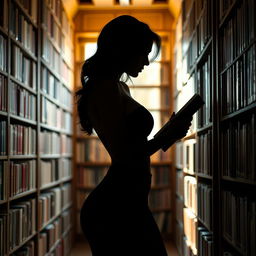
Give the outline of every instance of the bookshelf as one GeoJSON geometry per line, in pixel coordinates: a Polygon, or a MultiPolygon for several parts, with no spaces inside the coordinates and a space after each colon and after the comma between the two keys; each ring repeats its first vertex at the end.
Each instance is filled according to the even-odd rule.
{"type": "Polygon", "coordinates": [[[61,1],[31,0],[26,1],[20,0],[1,1],[0,21],[0,152],[0,254],[5,256],[10,255],[68,255],[72,241],[72,231],[73,227],[71,190],[72,172],[72,125],[73,55],[73,28],[67,17],[61,1]]]}
{"type": "MultiPolygon", "coordinates": [[[[127,14],[132,15],[149,24],[162,38],[162,50],[161,55],[155,62],[144,68],[144,71],[136,78],[132,78],[132,82],[127,81],[132,96],[149,110],[153,116],[155,121],[154,129],[149,137],[156,133],[169,118],[172,111],[171,100],[172,86],[171,75],[171,34],[169,29],[172,23],[170,15],[162,10],[154,12],[148,10],[144,10],[138,13],[134,10],[127,11],[127,14]],[[150,17],[154,17],[154,23],[150,17]],[[161,21],[165,21],[162,26],[161,21]]],[[[80,215],[80,208],[84,200],[95,187],[102,179],[106,173],[110,164],[110,158],[100,142],[96,133],[91,136],[87,136],[81,133],[76,118],[74,121],[75,153],[76,157],[75,162],[75,178],[77,189],[76,195],[77,215],[77,234],[81,233],[79,217],[80,215]]],[[[150,207],[164,237],[169,238],[173,231],[173,196],[171,172],[172,170],[172,150],[165,152],[158,152],[152,156],[151,161],[152,185],[149,200],[150,207]]],[[[80,11],[75,18],[76,31],[75,42],[76,48],[75,61],[76,65],[75,72],[75,79],[77,88],[80,88],[80,72],[83,61],[91,55],[95,50],[96,44],[96,40],[102,27],[109,21],[117,16],[125,14],[123,11],[80,11]]],[[[76,117],[76,108],[73,115],[76,117]]]]}
{"type": "Polygon", "coordinates": [[[255,25],[255,2],[250,0],[216,1],[192,0],[183,0],[182,5],[182,11],[177,23],[174,52],[175,62],[174,76],[176,87],[174,94],[176,109],[180,108],[187,100],[187,96],[197,92],[205,99],[205,105],[193,119],[192,131],[183,139],[176,143],[176,244],[180,255],[252,255],[256,254],[255,245],[255,165],[255,116],[256,104],[255,77],[256,73],[255,54],[255,38],[256,34],[255,25]]]}

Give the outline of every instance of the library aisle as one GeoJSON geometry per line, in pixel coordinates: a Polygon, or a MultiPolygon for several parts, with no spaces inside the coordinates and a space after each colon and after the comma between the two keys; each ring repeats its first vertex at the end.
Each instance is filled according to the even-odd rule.
{"type": "MultiPolygon", "coordinates": [[[[80,243],[76,243],[71,252],[71,256],[92,256],[90,250],[89,245],[86,243],[78,242],[80,243]]],[[[171,243],[167,242],[169,243],[166,243],[167,253],[168,251],[168,256],[178,256],[178,253],[175,246],[171,243]]],[[[145,256],[147,256],[146,254],[145,256]]],[[[125,251],[125,248],[124,249],[125,251]]]]}

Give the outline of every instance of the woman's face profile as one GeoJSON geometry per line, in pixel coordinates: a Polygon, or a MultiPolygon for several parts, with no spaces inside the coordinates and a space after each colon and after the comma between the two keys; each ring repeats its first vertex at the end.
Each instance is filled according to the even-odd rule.
{"type": "Polygon", "coordinates": [[[131,56],[129,56],[129,60],[127,61],[125,70],[124,71],[129,75],[133,77],[137,77],[141,71],[142,71],[145,65],[149,65],[149,61],[148,56],[151,51],[152,47],[152,43],[150,46],[146,47],[146,49],[138,53],[131,56]]]}

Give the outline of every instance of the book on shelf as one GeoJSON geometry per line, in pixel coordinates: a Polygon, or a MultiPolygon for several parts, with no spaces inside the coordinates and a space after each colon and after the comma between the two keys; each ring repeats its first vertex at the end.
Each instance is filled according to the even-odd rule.
{"type": "Polygon", "coordinates": [[[221,145],[223,149],[223,153],[221,158],[222,176],[225,177],[238,179],[247,180],[251,182],[255,182],[256,177],[256,173],[255,169],[256,165],[255,154],[256,146],[256,136],[255,131],[256,123],[255,114],[251,113],[243,116],[240,120],[234,120],[223,126],[221,133],[220,139],[221,145]]]}
{"type": "MultiPolygon", "coordinates": [[[[175,129],[175,120],[178,119],[182,119],[187,117],[194,116],[192,115],[201,108],[204,103],[200,95],[199,94],[195,94],[179,111],[175,114],[175,116],[168,121],[154,136],[156,138],[160,136],[165,136],[165,135],[167,132],[167,130],[174,129],[175,129]]],[[[165,152],[170,146],[170,145],[174,143],[176,141],[167,141],[162,147],[162,148],[165,152]]]]}
{"type": "Polygon", "coordinates": [[[176,195],[177,195],[181,198],[183,199],[184,197],[184,184],[183,171],[179,169],[177,169],[176,174],[176,195]]]}
{"type": "Polygon", "coordinates": [[[28,161],[11,161],[10,164],[10,170],[9,168],[10,174],[10,189],[9,193],[10,197],[12,197],[18,194],[35,189],[36,187],[36,160],[32,160],[28,161]]]}
{"type": "Polygon", "coordinates": [[[5,255],[9,249],[8,247],[7,249],[7,244],[4,242],[7,241],[7,228],[8,224],[7,219],[8,213],[5,212],[1,210],[0,215],[0,253],[1,255],[5,255]]]}
{"type": "Polygon", "coordinates": [[[188,139],[190,140],[185,140],[183,143],[183,171],[186,173],[190,174],[194,174],[195,170],[195,152],[196,140],[194,139],[188,139]]]}
{"type": "Polygon", "coordinates": [[[184,205],[191,210],[191,212],[195,215],[197,215],[197,182],[195,177],[189,176],[185,176],[184,179],[184,205]]]}
{"type": "Polygon", "coordinates": [[[40,132],[39,138],[40,144],[40,148],[39,152],[42,154],[49,154],[47,155],[56,154],[60,154],[61,145],[60,144],[60,134],[56,132],[52,132],[48,130],[44,129],[43,128],[40,132]]]}
{"type": "Polygon", "coordinates": [[[36,130],[33,128],[29,126],[25,126],[16,124],[11,124],[10,127],[11,134],[10,151],[11,155],[32,155],[36,153],[36,130]]]}
{"type": "Polygon", "coordinates": [[[10,210],[10,234],[9,232],[10,249],[13,249],[18,246],[27,238],[31,235],[35,233],[36,229],[36,200],[34,199],[29,199],[28,201],[16,202],[15,203],[11,205],[10,210]]]}
{"type": "Polygon", "coordinates": [[[7,71],[7,40],[5,36],[0,34],[0,54],[1,52],[0,57],[0,70],[5,71],[7,71]]]}
{"type": "Polygon", "coordinates": [[[249,255],[255,255],[256,252],[255,247],[255,238],[256,208],[256,203],[254,199],[242,194],[240,194],[237,192],[223,190],[222,193],[222,203],[223,225],[222,230],[224,238],[230,242],[234,247],[244,254],[249,255]]]}
{"type": "Polygon", "coordinates": [[[198,217],[209,230],[211,230],[212,226],[212,217],[213,219],[212,212],[212,206],[213,202],[212,197],[213,197],[212,193],[212,189],[211,185],[200,183],[198,183],[197,192],[198,200],[198,217]]]}
{"type": "Polygon", "coordinates": [[[151,185],[152,187],[156,186],[160,186],[169,185],[170,177],[170,167],[168,166],[151,166],[151,175],[152,173],[151,181],[151,185]]]}
{"type": "Polygon", "coordinates": [[[7,151],[7,129],[6,125],[7,127],[7,122],[3,120],[0,120],[0,155],[6,155],[7,151]]]}
{"type": "Polygon", "coordinates": [[[199,227],[197,228],[198,236],[198,256],[213,256],[213,233],[208,231],[208,230],[203,227],[199,227]]]}
{"type": "Polygon", "coordinates": [[[165,189],[159,189],[151,190],[150,194],[149,195],[148,202],[149,200],[149,206],[152,210],[157,209],[169,209],[171,206],[171,189],[169,188],[165,189]]]}
{"type": "Polygon", "coordinates": [[[177,196],[175,202],[177,203],[175,204],[176,210],[176,221],[179,222],[180,225],[183,225],[183,215],[184,201],[182,200],[178,197],[177,196]]]}
{"type": "Polygon", "coordinates": [[[6,179],[8,172],[8,162],[6,161],[0,161],[0,201],[3,200],[7,199],[8,194],[7,193],[7,183],[6,179]]]}
{"type": "Polygon", "coordinates": [[[0,27],[1,27],[5,30],[9,29],[8,28],[8,7],[9,1],[5,0],[3,0],[1,4],[2,4],[2,6],[0,10],[0,27]]]}
{"type": "Polygon", "coordinates": [[[10,80],[10,84],[9,87],[11,96],[10,103],[10,113],[27,119],[35,121],[36,119],[36,96],[14,82],[10,80]]]}
{"type": "Polygon", "coordinates": [[[35,256],[36,255],[35,248],[36,248],[35,241],[33,240],[31,240],[28,242],[23,246],[19,249],[10,255],[13,256],[27,256],[27,255],[31,256],[35,256]]]}
{"type": "Polygon", "coordinates": [[[3,75],[0,74],[0,111],[7,111],[7,78],[3,75]]]}

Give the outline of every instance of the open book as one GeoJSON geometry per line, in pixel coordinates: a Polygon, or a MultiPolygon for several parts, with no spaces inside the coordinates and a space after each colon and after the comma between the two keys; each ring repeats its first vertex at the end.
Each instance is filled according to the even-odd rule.
{"type": "MultiPolygon", "coordinates": [[[[155,138],[159,136],[164,136],[165,132],[170,129],[171,129],[174,123],[174,120],[178,119],[176,118],[181,118],[181,119],[189,116],[193,116],[204,104],[204,102],[202,98],[199,94],[195,94],[180,110],[176,113],[174,117],[167,122],[154,136],[155,138]]],[[[175,141],[171,140],[170,141],[166,141],[166,142],[162,147],[162,148],[165,152],[175,141]]]]}

